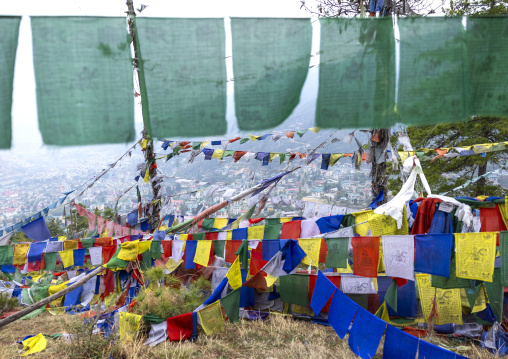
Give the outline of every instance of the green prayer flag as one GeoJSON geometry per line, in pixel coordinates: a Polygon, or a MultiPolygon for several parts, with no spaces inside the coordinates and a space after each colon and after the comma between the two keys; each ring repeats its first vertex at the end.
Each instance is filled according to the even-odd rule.
{"type": "Polygon", "coordinates": [[[305,134],[307,130],[303,130],[301,131],[297,131],[297,133],[299,136],[300,137],[301,137],[305,134]]]}
{"type": "Polygon", "coordinates": [[[508,46],[506,39],[506,30],[508,26],[508,18],[504,16],[495,16],[485,17],[467,17],[466,42],[469,62],[465,76],[469,76],[469,93],[467,98],[469,102],[469,115],[508,116],[508,101],[507,97],[508,89],[508,46]]]}
{"type": "Polygon", "coordinates": [[[397,285],[395,281],[392,281],[392,282],[385,295],[385,301],[389,307],[390,306],[396,313],[397,311],[397,285]]]}
{"type": "Polygon", "coordinates": [[[501,268],[494,268],[493,282],[484,282],[484,284],[487,294],[490,306],[492,307],[493,313],[496,315],[498,323],[502,321],[503,302],[504,294],[504,288],[501,277],[501,268]]]}
{"type": "Polygon", "coordinates": [[[154,259],[161,259],[161,241],[156,240],[152,240],[152,242],[150,246],[150,250],[151,258],[154,259]]]}
{"type": "Polygon", "coordinates": [[[146,251],[142,253],[142,260],[140,264],[140,267],[142,271],[145,271],[151,269],[152,265],[152,256],[150,251],[146,251]]]}
{"type": "Polygon", "coordinates": [[[351,214],[344,214],[341,223],[341,228],[350,227],[354,225],[355,223],[355,217],[351,214]]]}
{"type": "Polygon", "coordinates": [[[37,316],[42,313],[46,310],[46,306],[43,306],[33,311],[26,315],[19,319],[24,320],[31,319],[37,316]]]}
{"type": "Polygon", "coordinates": [[[138,186],[136,185],[137,196],[138,202],[141,202],[142,200],[140,191],[138,186]]]}
{"type": "Polygon", "coordinates": [[[227,150],[226,150],[223,155],[223,157],[229,157],[234,155],[235,151],[227,150]]]}
{"type": "Polygon", "coordinates": [[[205,232],[200,232],[202,233],[194,233],[192,238],[194,239],[192,240],[205,240],[205,232]]]}
{"type": "Polygon", "coordinates": [[[287,275],[279,277],[280,283],[280,297],[281,301],[302,306],[307,308],[309,305],[309,279],[308,275],[292,274],[291,275],[287,275]]]}
{"type": "MultiPolygon", "coordinates": [[[[280,220],[280,218],[265,218],[265,224],[266,226],[277,225],[281,225],[280,220]]],[[[271,239],[275,239],[273,238],[268,238],[271,239]]]]}
{"type": "Polygon", "coordinates": [[[385,128],[398,121],[392,117],[395,103],[395,47],[392,18],[386,17],[365,19],[351,18],[320,18],[321,34],[319,80],[319,86],[316,110],[316,126],[326,128],[385,128]]]}
{"type": "Polygon", "coordinates": [[[202,223],[201,226],[202,229],[207,230],[212,230],[213,228],[214,223],[215,219],[213,218],[205,218],[202,223]]]}
{"type": "Polygon", "coordinates": [[[14,247],[13,245],[3,245],[5,246],[0,246],[0,265],[12,265],[13,261],[14,247]]]}
{"type": "Polygon", "coordinates": [[[463,288],[470,288],[470,279],[460,278],[456,277],[456,261],[455,252],[452,252],[452,255],[450,263],[450,274],[449,278],[444,277],[436,275],[432,275],[431,278],[432,287],[444,289],[463,288]]]}
{"type": "Polygon", "coordinates": [[[311,54],[312,28],[310,19],[246,18],[231,18],[234,83],[234,92],[236,115],[240,130],[256,130],[272,128],[282,123],[293,111],[300,101],[300,94],[307,75],[311,54]]]}
{"type": "Polygon", "coordinates": [[[82,238],[80,241],[82,245],[83,248],[91,248],[95,242],[95,238],[82,238]]]}
{"type": "Polygon", "coordinates": [[[129,262],[118,258],[118,255],[121,249],[120,245],[117,250],[113,256],[108,262],[105,266],[108,269],[114,269],[118,268],[122,269],[126,268],[129,262]]]}
{"type": "Polygon", "coordinates": [[[201,147],[201,142],[192,142],[192,149],[197,150],[199,150],[201,147]]]}
{"type": "Polygon", "coordinates": [[[165,319],[167,318],[161,318],[154,314],[147,314],[142,317],[143,322],[150,324],[157,324],[167,320],[165,319]]]}
{"type": "Polygon", "coordinates": [[[281,164],[285,161],[286,155],[285,153],[281,153],[279,154],[280,164],[281,164]]]}
{"type": "Polygon", "coordinates": [[[240,144],[242,144],[250,140],[248,139],[250,138],[243,138],[240,140],[240,144]]]}
{"type": "Polygon", "coordinates": [[[50,253],[44,253],[45,270],[48,271],[55,271],[56,266],[57,256],[58,252],[54,252],[50,253]]]}
{"type": "Polygon", "coordinates": [[[220,300],[220,303],[224,309],[227,315],[230,322],[234,323],[239,322],[239,316],[240,300],[241,288],[238,288],[232,292],[228,294],[220,300]]]}
{"type": "Polygon", "coordinates": [[[246,239],[242,241],[242,243],[237,250],[235,254],[239,256],[240,263],[242,267],[246,270],[250,269],[249,268],[249,266],[248,257],[249,259],[248,240],[246,239]]]}
{"type": "Polygon", "coordinates": [[[349,238],[327,238],[326,241],[327,249],[326,266],[332,268],[347,268],[348,248],[349,238]]]}
{"type": "Polygon", "coordinates": [[[500,256],[501,266],[502,282],[504,286],[508,286],[508,231],[501,231],[500,234],[499,238],[500,256]]]}
{"type": "Polygon", "coordinates": [[[128,36],[124,17],[67,17],[66,16],[31,17],[34,66],[35,73],[39,127],[45,144],[54,145],[74,145],[124,143],[134,140],[135,132],[134,128],[132,60],[130,50],[130,40],[128,36]]]}
{"type": "Polygon", "coordinates": [[[351,294],[345,293],[347,297],[348,297],[353,301],[364,309],[368,309],[369,294],[351,294]]]}
{"type": "Polygon", "coordinates": [[[227,131],[226,114],[226,79],[224,19],[198,18],[193,19],[179,18],[152,18],[138,17],[137,22],[138,34],[143,61],[152,130],[158,136],[205,136],[222,135],[227,131]]]}
{"type": "MultiPolygon", "coordinates": [[[[283,224],[279,223],[277,224],[265,225],[263,239],[279,239],[282,226],[282,225],[283,224]]],[[[266,218],[265,221],[267,220],[266,218]]]]}
{"type": "Polygon", "coordinates": [[[462,17],[408,17],[399,19],[398,24],[400,31],[400,76],[397,107],[403,122],[408,125],[428,125],[433,123],[458,122],[467,120],[466,101],[465,91],[466,87],[463,65],[464,46],[463,39],[464,28],[462,24],[462,17]]]}
{"type": "Polygon", "coordinates": [[[213,241],[214,247],[214,254],[222,258],[225,258],[225,240],[215,240],[213,241]]]}
{"type": "Polygon", "coordinates": [[[474,289],[474,291],[470,291],[471,288],[467,289],[467,287],[465,290],[468,301],[471,309],[473,309],[475,302],[481,289],[482,289],[482,285],[480,284],[478,284],[474,289]]]}
{"type": "Polygon", "coordinates": [[[17,47],[18,43],[19,26],[21,18],[20,16],[14,16],[10,17],[4,16],[0,16],[0,32],[2,35],[0,38],[1,53],[0,70],[0,149],[9,149],[11,145],[11,113],[13,86],[14,67],[17,47]]]}

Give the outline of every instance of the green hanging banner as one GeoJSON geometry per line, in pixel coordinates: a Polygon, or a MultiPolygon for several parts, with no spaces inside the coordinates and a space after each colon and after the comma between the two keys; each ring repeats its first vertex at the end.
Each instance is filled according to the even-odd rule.
{"type": "Polygon", "coordinates": [[[223,19],[147,18],[140,17],[136,19],[140,48],[143,57],[144,71],[152,130],[154,135],[163,137],[174,136],[212,136],[225,134],[227,129],[226,116],[226,92],[225,33],[223,19]]]}
{"type": "Polygon", "coordinates": [[[134,140],[134,105],[132,63],[130,51],[130,41],[127,33],[125,18],[97,17],[31,17],[34,65],[35,73],[39,127],[44,143],[50,145],[82,145],[112,143],[126,143],[134,140]]]}
{"type": "Polygon", "coordinates": [[[399,120],[394,116],[395,100],[395,47],[392,18],[370,18],[366,19],[350,18],[320,18],[321,29],[319,83],[319,89],[316,110],[316,125],[325,128],[386,128],[399,120]]]}
{"type": "Polygon", "coordinates": [[[0,16],[0,33],[2,34],[0,38],[0,46],[2,50],[0,53],[0,149],[9,149],[11,145],[11,113],[13,86],[14,67],[18,42],[19,27],[21,16],[6,17],[8,16],[0,16]]]}
{"type": "Polygon", "coordinates": [[[307,76],[311,53],[312,29],[310,19],[286,19],[232,18],[231,23],[233,53],[234,92],[236,116],[240,130],[254,130],[269,129],[280,125],[293,111],[300,101],[300,96],[303,85],[307,76]]]}
{"type": "Polygon", "coordinates": [[[398,93],[398,109],[402,122],[408,125],[428,125],[433,124],[466,121],[468,116],[466,92],[467,84],[466,78],[467,70],[463,68],[465,50],[463,38],[464,30],[462,23],[462,17],[425,17],[411,18],[399,18],[398,23],[400,34],[400,77],[398,93]]]}

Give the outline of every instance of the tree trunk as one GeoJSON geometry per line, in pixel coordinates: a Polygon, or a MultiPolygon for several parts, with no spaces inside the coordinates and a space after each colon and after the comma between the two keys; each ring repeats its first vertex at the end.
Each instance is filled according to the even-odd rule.
{"type": "MultiPolygon", "coordinates": [[[[477,196],[486,194],[485,193],[485,188],[487,181],[485,177],[481,177],[477,182],[476,191],[475,195],[477,196]]],[[[478,166],[478,176],[480,176],[484,175],[487,171],[487,167],[488,163],[486,162],[478,166]]]]}

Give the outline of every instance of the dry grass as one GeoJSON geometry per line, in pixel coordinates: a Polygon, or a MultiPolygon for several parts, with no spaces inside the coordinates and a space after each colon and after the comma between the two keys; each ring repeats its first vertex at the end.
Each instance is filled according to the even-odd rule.
{"type": "MultiPolygon", "coordinates": [[[[111,351],[114,358],[128,359],[141,358],[284,358],[356,358],[349,348],[346,339],[342,340],[336,335],[332,328],[273,314],[267,321],[241,321],[237,324],[226,322],[225,333],[211,336],[207,336],[201,331],[197,341],[193,343],[187,342],[180,343],[166,342],[160,344],[154,348],[143,346],[144,338],[130,344],[112,344],[111,351]]],[[[70,328],[75,328],[78,323],[82,322],[81,317],[68,315],[54,316],[47,313],[27,321],[19,320],[2,329],[0,333],[0,358],[15,358],[19,356],[20,348],[16,341],[27,335],[40,333],[49,334],[64,332],[70,328]]],[[[69,358],[75,349],[72,344],[67,344],[64,338],[54,340],[48,339],[47,349],[30,357],[35,358],[69,358]]],[[[478,359],[494,358],[495,356],[468,343],[464,343],[472,348],[461,354],[467,357],[478,359]]],[[[382,345],[380,345],[376,358],[382,358],[382,345]]],[[[447,343],[456,346],[459,343],[447,343]]],[[[104,354],[104,359],[109,356],[104,354]]],[[[445,343],[444,339],[440,340],[445,343]]]]}

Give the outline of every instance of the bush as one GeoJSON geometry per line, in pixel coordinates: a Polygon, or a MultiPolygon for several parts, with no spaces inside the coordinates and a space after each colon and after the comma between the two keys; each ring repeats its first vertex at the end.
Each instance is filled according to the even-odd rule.
{"type": "Polygon", "coordinates": [[[0,313],[13,310],[14,308],[19,307],[19,302],[17,298],[13,297],[6,293],[0,293],[0,313]]]}

